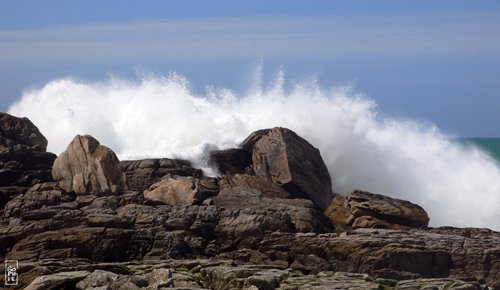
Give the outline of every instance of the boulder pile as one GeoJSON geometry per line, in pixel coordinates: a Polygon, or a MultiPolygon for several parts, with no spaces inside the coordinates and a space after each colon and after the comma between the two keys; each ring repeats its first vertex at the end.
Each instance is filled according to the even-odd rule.
{"type": "Polygon", "coordinates": [[[219,177],[210,177],[184,160],[162,158],[119,162],[114,152],[90,136],[76,136],[65,151],[58,156],[46,152],[47,141],[32,122],[2,113],[0,119],[0,258],[19,260],[19,288],[36,289],[281,289],[500,289],[500,233],[486,229],[445,227],[428,228],[429,217],[423,208],[411,202],[358,190],[342,195],[332,193],[332,180],[318,149],[289,129],[273,128],[254,132],[236,148],[212,152],[209,161],[221,172],[219,177]]]}

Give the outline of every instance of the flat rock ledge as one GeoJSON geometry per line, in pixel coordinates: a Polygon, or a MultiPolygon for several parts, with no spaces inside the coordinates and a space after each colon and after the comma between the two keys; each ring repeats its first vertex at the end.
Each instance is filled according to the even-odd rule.
{"type": "Polygon", "coordinates": [[[19,269],[19,283],[17,287],[32,290],[69,289],[168,289],[212,289],[219,290],[232,289],[263,290],[284,289],[288,290],[301,289],[307,289],[382,290],[411,290],[415,289],[462,290],[479,290],[498,289],[482,285],[476,281],[471,281],[449,278],[415,279],[402,280],[386,279],[377,279],[367,274],[343,272],[323,271],[316,274],[305,274],[300,271],[288,268],[254,264],[240,264],[230,260],[213,260],[207,259],[185,260],[154,260],[139,262],[103,263],[95,263],[82,259],[75,259],[68,262],[57,260],[42,260],[30,263],[24,263],[19,269]]]}

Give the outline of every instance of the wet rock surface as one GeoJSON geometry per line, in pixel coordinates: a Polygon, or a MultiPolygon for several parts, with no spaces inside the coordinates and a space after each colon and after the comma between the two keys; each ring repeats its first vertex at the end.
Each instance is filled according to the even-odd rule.
{"type": "MultiPolygon", "coordinates": [[[[190,289],[488,289],[497,289],[500,278],[500,234],[487,229],[427,228],[428,216],[422,208],[412,203],[366,192],[356,191],[346,196],[331,195],[331,182],[317,162],[299,164],[303,159],[289,151],[309,152],[320,158],[319,152],[290,130],[276,128],[252,133],[236,151],[248,158],[239,163],[229,157],[215,162],[226,162],[226,173],[218,177],[208,177],[185,161],[172,159],[152,159],[119,162],[113,152],[90,137],[77,137],[66,153],[61,154],[53,167],[41,162],[44,172],[55,170],[54,181],[50,175],[42,178],[32,175],[30,170],[21,171],[22,185],[15,179],[1,179],[0,258],[19,260],[19,289],[156,289],[167,288],[190,289]],[[264,163],[269,169],[259,168],[264,163]],[[331,205],[325,210],[324,203],[331,205]]],[[[37,137],[34,145],[21,138],[28,153],[44,153],[44,143],[37,137]]],[[[16,161],[19,155],[2,155],[3,164],[16,161]]],[[[29,157],[31,163],[41,160],[29,157]]]]}

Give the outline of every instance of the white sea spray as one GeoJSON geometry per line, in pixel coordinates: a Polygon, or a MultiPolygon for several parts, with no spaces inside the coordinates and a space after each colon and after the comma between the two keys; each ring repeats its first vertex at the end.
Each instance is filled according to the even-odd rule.
{"type": "Polygon", "coordinates": [[[30,118],[49,140],[49,151],[61,153],[76,134],[91,134],[103,144],[113,149],[121,160],[152,157],[177,157],[191,159],[199,166],[203,166],[203,158],[210,149],[234,147],[250,133],[258,129],[280,126],[292,129],[319,149],[332,176],[334,193],[346,193],[354,189],[360,189],[408,200],[423,206],[429,213],[433,227],[443,225],[485,227],[500,230],[500,167],[490,156],[474,147],[459,145],[435,127],[408,120],[395,119],[378,113],[375,102],[347,87],[323,88],[312,78],[301,82],[286,83],[281,69],[267,87],[263,88],[261,79],[257,78],[254,86],[244,94],[238,94],[230,89],[208,87],[204,95],[196,95],[190,90],[187,78],[173,72],[166,76],[150,75],[135,81],[112,78],[98,83],[78,81],[68,78],[51,81],[42,88],[25,92],[20,100],[10,107],[9,113],[30,118]]]}

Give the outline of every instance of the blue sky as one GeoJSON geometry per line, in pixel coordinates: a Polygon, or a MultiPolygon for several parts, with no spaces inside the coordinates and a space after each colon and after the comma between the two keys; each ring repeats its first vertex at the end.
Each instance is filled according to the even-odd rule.
{"type": "Polygon", "coordinates": [[[175,70],[187,76],[195,90],[202,90],[206,84],[244,89],[252,66],[262,58],[265,76],[270,76],[280,66],[284,67],[288,79],[298,79],[313,75],[326,87],[353,82],[358,90],[376,100],[382,112],[392,115],[409,117],[434,123],[447,132],[464,136],[500,136],[500,1],[382,1],[107,1],[0,1],[0,111],[6,111],[9,105],[21,96],[23,90],[42,85],[53,79],[69,76],[85,80],[99,80],[107,77],[109,73],[132,78],[138,69],[159,73],[175,70]]]}

